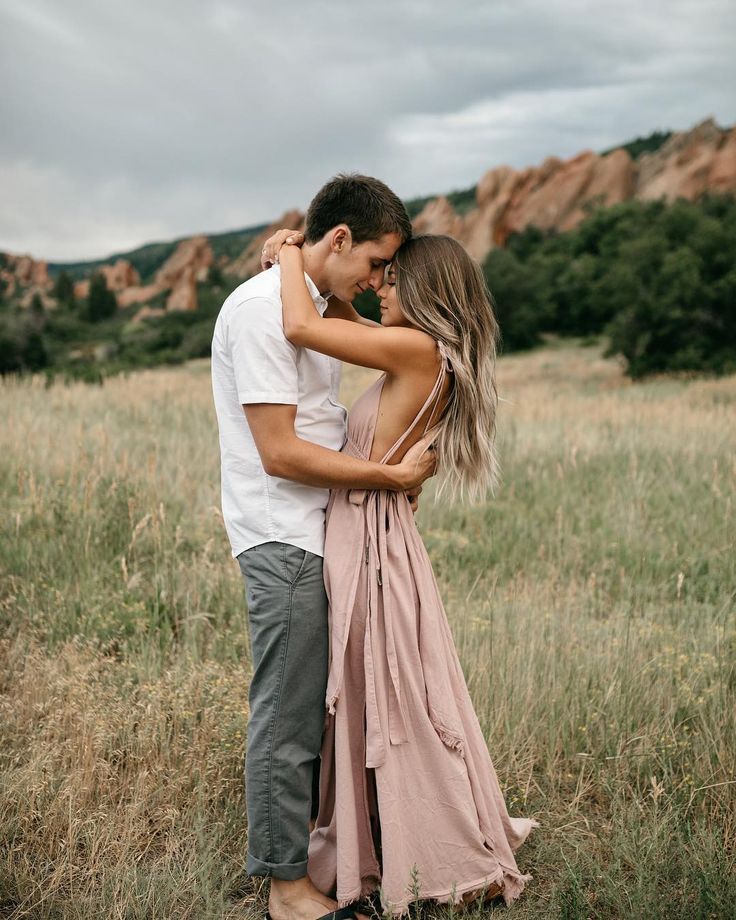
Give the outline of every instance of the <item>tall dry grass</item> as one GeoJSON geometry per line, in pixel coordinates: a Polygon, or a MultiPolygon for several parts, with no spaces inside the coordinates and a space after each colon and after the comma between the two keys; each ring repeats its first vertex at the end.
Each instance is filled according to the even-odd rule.
{"type": "MultiPolygon", "coordinates": [[[[536,816],[543,824],[519,854],[521,867],[536,877],[512,912],[520,917],[727,917],[734,902],[734,786],[736,380],[660,379],[632,386],[595,348],[564,348],[504,359],[500,365],[503,485],[494,501],[471,509],[434,504],[427,488],[418,519],[436,569],[469,685],[512,812],[536,816]]],[[[17,918],[191,918],[260,916],[265,890],[244,875],[246,833],[241,783],[249,660],[243,586],[225,540],[219,509],[217,443],[207,363],[141,373],[96,387],[3,381],[0,474],[5,498],[0,535],[0,692],[0,913],[17,918]]],[[[369,371],[346,375],[347,400],[372,378],[369,371]]],[[[453,911],[423,908],[432,917],[453,911]]]]}

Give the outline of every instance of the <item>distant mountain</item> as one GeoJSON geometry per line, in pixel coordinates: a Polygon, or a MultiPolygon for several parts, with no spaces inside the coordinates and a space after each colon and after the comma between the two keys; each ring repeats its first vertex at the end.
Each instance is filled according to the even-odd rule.
{"type": "MultiPolygon", "coordinates": [[[[575,228],[593,209],[633,199],[695,200],[707,192],[736,193],[736,128],[724,129],[708,118],[687,132],[658,131],[600,154],[587,150],[565,161],[551,156],[535,167],[520,169],[500,165],[486,172],[475,186],[434,197],[416,198],[406,202],[416,233],[444,233],[457,238],[480,263],[494,247],[504,246],[510,236],[532,226],[546,232],[564,232],[575,228]]],[[[10,297],[18,288],[26,303],[35,291],[49,299],[54,278],[63,271],[78,282],[77,296],[86,297],[85,277],[102,270],[121,307],[147,305],[141,317],[173,310],[196,311],[198,303],[197,287],[214,272],[242,280],[259,271],[262,242],[277,226],[302,227],[304,214],[292,209],[272,223],[222,233],[147,244],[132,251],[93,261],[48,264],[25,256],[0,253],[0,283],[10,297]]]]}
{"type": "MultiPolygon", "coordinates": [[[[64,270],[75,280],[87,277],[104,265],[110,265],[120,260],[130,263],[144,281],[150,280],[154,274],[176,250],[177,246],[189,237],[181,237],[172,241],[147,243],[131,251],[116,253],[101,259],[75,262],[48,262],[49,274],[54,277],[64,270]]],[[[262,224],[241,229],[208,235],[215,259],[233,259],[243,251],[252,237],[262,232],[266,226],[262,224]]]]}
{"type": "MultiPolygon", "coordinates": [[[[693,201],[708,192],[736,193],[736,128],[724,129],[708,118],[687,132],[658,131],[600,155],[587,150],[567,160],[549,156],[540,166],[518,169],[503,165],[489,170],[475,186],[436,197],[415,198],[406,203],[416,232],[447,234],[459,240],[480,263],[494,247],[504,246],[510,235],[532,226],[547,232],[563,232],[575,228],[593,209],[633,199],[674,201],[678,196],[693,201]]],[[[276,226],[300,228],[303,217],[299,212],[289,212],[253,238],[240,258],[225,268],[242,279],[258,271],[261,243],[276,226]]]]}
{"type": "Polygon", "coordinates": [[[673,131],[660,131],[658,130],[645,137],[637,138],[624,144],[619,147],[613,147],[603,151],[601,155],[605,156],[613,152],[617,149],[624,149],[635,160],[645,153],[655,153],[672,135],[673,131]]]}
{"type": "MultiPolygon", "coordinates": [[[[181,237],[174,240],[149,243],[130,251],[116,253],[101,259],[76,262],[48,262],[48,273],[54,278],[62,269],[74,279],[85,278],[104,265],[109,265],[121,259],[131,264],[144,281],[149,280],[153,275],[174,252],[176,248],[187,237],[181,237]]],[[[263,224],[237,230],[207,235],[216,261],[233,260],[240,256],[254,237],[262,233],[270,225],[263,224]]],[[[644,153],[656,151],[672,135],[672,131],[657,131],[644,138],[639,138],[603,152],[602,157],[618,149],[624,149],[635,160],[644,153]]],[[[458,215],[463,216],[476,206],[477,184],[464,189],[450,192],[444,196],[458,215]]],[[[430,195],[406,200],[405,204],[412,221],[431,202],[437,200],[438,196],[430,195]]]]}
{"type": "Polygon", "coordinates": [[[723,129],[709,118],[687,132],[673,133],[661,132],[600,155],[587,150],[565,161],[552,156],[538,166],[519,170],[504,165],[490,170],[481,179],[476,187],[474,206],[462,213],[445,197],[441,196],[426,203],[413,222],[416,233],[448,233],[459,240],[477,261],[483,261],[492,248],[504,245],[510,236],[532,226],[547,232],[564,232],[575,228],[593,209],[633,199],[673,201],[678,198],[694,200],[709,192],[736,194],[736,128],[723,129]]]}

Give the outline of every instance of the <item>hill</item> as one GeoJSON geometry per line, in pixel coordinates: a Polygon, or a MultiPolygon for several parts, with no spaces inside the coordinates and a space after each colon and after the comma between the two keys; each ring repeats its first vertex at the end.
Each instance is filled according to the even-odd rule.
{"type": "MultiPolygon", "coordinates": [[[[732,267],[736,264],[734,206],[727,201],[736,191],[736,129],[722,129],[710,118],[686,132],[657,132],[600,155],[587,150],[567,160],[550,157],[538,166],[518,170],[503,165],[487,171],[475,186],[432,198],[407,201],[416,233],[445,233],[457,238],[482,265],[496,300],[507,350],[532,346],[549,333],[610,336],[634,375],[671,369],[725,372],[734,366],[734,332],[730,314],[736,297],[732,267]]],[[[49,265],[27,255],[0,254],[0,373],[49,368],[98,377],[100,373],[209,355],[212,322],[227,291],[259,270],[262,242],[276,227],[301,227],[304,214],[292,209],[269,225],[150,244],[107,260],[49,265]]],[[[376,306],[366,293],[356,305],[368,315],[376,306]]]]}
{"type": "MultiPolygon", "coordinates": [[[[189,237],[181,237],[171,241],[162,241],[149,243],[130,251],[117,253],[101,259],[75,262],[48,262],[48,272],[51,278],[57,277],[60,272],[65,271],[74,280],[88,277],[103,266],[123,260],[131,264],[143,281],[149,280],[165,261],[172,256],[179,244],[185,241],[189,237]]],[[[207,235],[216,259],[224,258],[230,260],[241,253],[253,237],[263,231],[267,225],[257,225],[241,229],[207,235]]]]}

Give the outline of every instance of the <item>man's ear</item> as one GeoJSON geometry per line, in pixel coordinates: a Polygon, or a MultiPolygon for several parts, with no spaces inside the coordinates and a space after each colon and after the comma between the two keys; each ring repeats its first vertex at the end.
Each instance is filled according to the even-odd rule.
{"type": "Polygon", "coordinates": [[[352,235],[349,228],[346,224],[340,224],[333,229],[331,233],[330,248],[332,252],[339,252],[351,248],[352,242],[352,235]]]}

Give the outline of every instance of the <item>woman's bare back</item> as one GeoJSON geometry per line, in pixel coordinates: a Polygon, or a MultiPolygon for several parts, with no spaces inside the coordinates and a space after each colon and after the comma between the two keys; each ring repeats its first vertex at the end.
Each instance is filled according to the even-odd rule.
{"type": "MultiPolygon", "coordinates": [[[[443,361],[438,348],[432,361],[420,369],[411,368],[396,374],[386,374],[380,396],[373,442],[369,460],[380,461],[410,426],[431,393],[441,369],[443,361]]],[[[438,399],[425,410],[415,427],[388,462],[392,464],[399,463],[410,447],[422,438],[424,432],[439,421],[445,409],[452,382],[452,373],[445,373],[438,399]]]]}

